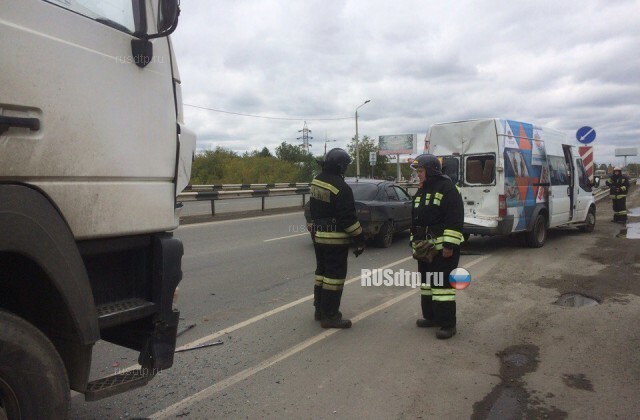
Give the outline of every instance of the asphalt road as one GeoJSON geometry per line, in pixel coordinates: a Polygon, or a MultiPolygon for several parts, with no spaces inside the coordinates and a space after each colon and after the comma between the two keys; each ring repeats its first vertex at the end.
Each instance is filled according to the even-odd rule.
{"type": "MultiPolygon", "coordinates": [[[[459,265],[471,271],[472,286],[458,293],[458,334],[450,340],[436,340],[433,330],[417,329],[414,322],[419,315],[419,292],[408,287],[362,287],[359,277],[362,269],[383,268],[415,270],[404,232],[389,249],[368,248],[358,260],[351,256],[341,311],[356,322],[351,330],[323,330],[313,318],[312,298],[314,255],[301,212],[184,226],[175,233],[185,244],[184,275],[177,304],[181,311],[182,325],[198,324],[179,338],[181,347],[222,340],[222,345],[176,354],[174,367],[161,373],[146,387],[94,403],[84,403],[82,396],[73,397],[71,418],[346,418],[634,418],[640,410],[637,392],[640,387],[640,269],[640,249],[634,239],[627,239],[621,226],[611,222],[610,200],[599,201],[596,230],[589,234],[573,229],[552,231],[544,248],[526,249],[521,238],[471,238],[459,265]],[[598,305],[573,308],[556,305],[561,294],[577,291],[598,301],[598,305]]],[[[136,356],[123,348],[98,344],[92,374],[96,378],[134,364],[136,356]]],[[[640,208],[640,195],[637,187],[630,195],[629,208],[640,208]]]]}

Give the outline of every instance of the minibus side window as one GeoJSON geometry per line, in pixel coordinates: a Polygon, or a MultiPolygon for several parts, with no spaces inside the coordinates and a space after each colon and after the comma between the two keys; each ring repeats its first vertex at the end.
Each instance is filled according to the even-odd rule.
{"type": "Polygon", "coordinates": [[[581,189],[587,192],[591,192],[592,190],[589,178],[588,177],[585,170],[582,159],[576,159],[578,175],[579,179],[579,185],[581,189]]]}
{"type": "Polygon", "coordinates": [[[468,184],[491,184],[494,182],[495,164],[495,157],[492,155],[480,155],[478,156],[470,156],[466,158],[465,175],[465,182],[468,184]]]}
{"type": "Polygon", "coordinates": [[[550,181],[551,185],[570,185],[570,181],[566,164],[564,157],[556,156],[549,156],[548,159],[549,165],[550,181]]]}

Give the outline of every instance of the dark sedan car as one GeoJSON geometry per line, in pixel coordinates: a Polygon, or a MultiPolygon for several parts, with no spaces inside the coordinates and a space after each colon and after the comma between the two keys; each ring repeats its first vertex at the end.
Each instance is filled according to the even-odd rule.
{"type": "MultiPolygon", "coordinates": [[[[353,191],[357,215],[367,239],[373,239],[376,245],[385,248],[391,246],[394,233],[409,229],[411,224],[411,208],[412,200],[408,193],[402,188],[389,181],[364,179],[349,179],[345,180],[353,191]]],[[[311,223],[310,208],[310,203],[306,202],[304,213],[307,223],[311,223]]]]}

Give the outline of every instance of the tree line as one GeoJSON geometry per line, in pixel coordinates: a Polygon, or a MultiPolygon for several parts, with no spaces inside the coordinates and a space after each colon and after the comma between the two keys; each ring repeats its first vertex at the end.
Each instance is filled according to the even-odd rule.
{"type": "MultiPolygon", "coordinates": [[[[303,146],[293,145],[283,141],[275,150],[275,155],[265,146],[259,151],[246,152],[241,155],[229,149],[218,146],[212,150],[206,150],[196,154],[192,167],[191,185],[268,183],[285,182],[309,182],[322,170],[317,162],[323,160],[323,155],[315,156],[305,150],[303,146]]],[[[388,157],[383,155],[378,155],[376,164],[372,166],[369,162],[369,153],[373,151],[378,152],[378,148],[373,139],[365,136],[359,141],[359,152],[361,177],[369,177],[384,178],[396,176],[396,163],[390,163],[388,157]]],[[[355,138],[347,145],[347,151],[352,158],[352,162],[347,171],[346,176],[356,176],[355,138]]],[[[401,166],[403,178],[409,178],[411,171],[406,163],[401,166]]]]}

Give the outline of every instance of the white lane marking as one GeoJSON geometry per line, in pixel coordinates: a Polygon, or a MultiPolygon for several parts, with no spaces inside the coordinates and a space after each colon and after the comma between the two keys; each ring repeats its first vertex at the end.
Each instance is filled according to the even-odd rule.
{"type": "MultiPolygon", "coordinates": [[[[178,348],[181,350],[186,349],[213,341],[220,337],[247,326],[288,309],[299,304],[313,299],[313,294],[311,294],[302,298],[253,317],[237,324],[186,344],[178,348]]],[[[413,259],[413,257],[406,257],[379,268],[382,270],[402,263],[409,260],[413,259]]],[[[360,280],[361,276],[359,275],[346,281],[345,286],[356,281],[360,280]]]]}
{"type": "Polygon", "coordinates": [[[286,236],[275,238],[264,240],[264,242],[268,242],[275,241],[283,239],[291,238],[304,235],[311,235],[307,232],[305,233],[297,234],[286,236]]]}
{"type": "MultiPolygon", "coordinates": [[[[275,355],[252,367],[246,369],[234,375],[212,385],[182,400],[175,403],[168,407],[149,416],[149,418],[167,418],[178,413],[182,409],[187,407],[197,402],[207,398],[220,391],[236,384],[290,357],[338,332],[338,329],[330,329],[301,342],[275,355]]],[[[354,324],[403,300],[411,296],[416,296],[416,290],[413,289],[392,299],[366,311],[350,319],[354,324]]],[[[486,255],[466,264],[466,267],[470,267],[489,258],[492,255],[486,255]]],[[[399,261],[406,261],[406,259],[399,261]]]]}

